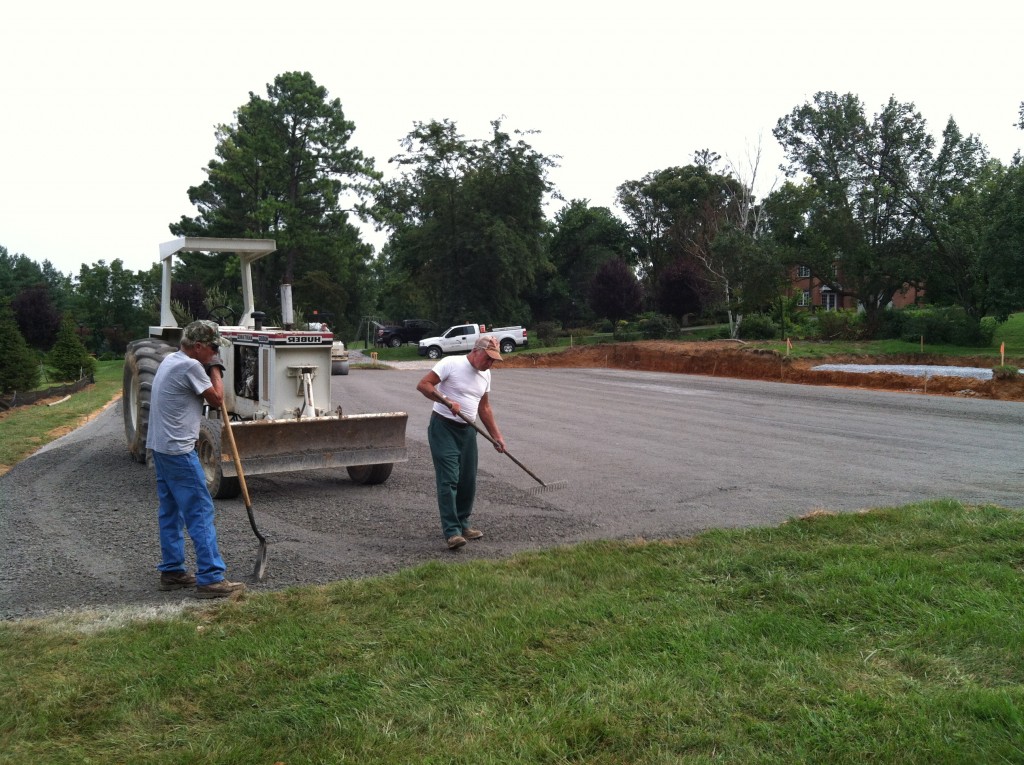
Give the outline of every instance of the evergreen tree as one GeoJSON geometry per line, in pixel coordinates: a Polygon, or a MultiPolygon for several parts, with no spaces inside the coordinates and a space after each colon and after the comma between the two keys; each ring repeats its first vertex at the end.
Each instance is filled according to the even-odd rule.
{"type": "Polygon", "coordinates": [[[8,300],[0,304],[0,392],[7,394],[12,392],[31,390],[39,383],[39,369],[37,359],[20,332],[8,300]]]}
{"type": "Polygon", "coordinates": [[[76,331],[76,324],[70,313],[64,315],[54,348],[47,354],[47,364],[52,369],[59,379],[66,381],[75,381],[88,374],[92,374],[95,370],[95,362],[83,344],[76,331]]]}

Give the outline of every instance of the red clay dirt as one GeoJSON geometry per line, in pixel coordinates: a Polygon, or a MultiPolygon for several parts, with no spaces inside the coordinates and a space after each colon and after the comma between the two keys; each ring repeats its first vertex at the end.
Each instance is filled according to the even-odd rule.
{"type": "Polygon", "coordinates": [[[641,341],[578,347],[555,353],[518,352],[504,356],[503,368],[614,368],[705,375],[791,383],[899,391],[923,394],[972,397],[1011,401],[1024,401],[1024,377],[1013,380],[980,380],[963,377],[920,377],[878,372],[867,373],[812,371],[812,367],[827,363],[942,365],[987,368],[993,368],[992,358],[948,357],[927,354],[895,355],[882,357],[842,356],[809,359],[786,356],[771,349],[737,345],[736,341],[641,341]]]}

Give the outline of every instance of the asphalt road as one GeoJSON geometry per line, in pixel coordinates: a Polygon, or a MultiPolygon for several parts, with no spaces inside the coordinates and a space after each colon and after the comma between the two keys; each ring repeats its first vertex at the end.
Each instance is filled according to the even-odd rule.
{"type": "MultiPolygon", "coordinates": [[[[254,590],[271,589],[387,573],[428,561],[459,562],[595,539],[686,536],[713,527],[773,525],[816,509],[847,511],[946,497],[1010,507],[1024,507],[1024,459],[1021,448],[1024,404],[642,372],[594,369],[538,370],[496,369],[492,404],[512,454],[547,481],[568,481],[567,489],[535,493],[536,482],[481,440],[481,483],[474,522],[486,535],[453,554],[442,543],[433,492],[433,472],[424,438],[430,404],[414,390],[423,370],[358,370],[332,379],[336,399],[347,413],[408,411],[409,459],[380,487],[352,485],[343,470],[252,477],[249,484],[258,524],[270,541],[269,577],[254,590]]],[[[0,480],[0,619],[19,618],[86,606],[164,606],[182,602],[183,594],[156,591],[155,487],[151,469],[131,462],[124,445],[121,406],[117,402],[94,421],[20,464],[0,480]]],[[[218,531],[230,578],[245,578],[252,569],[257,545],[240,500],[218,501],[218,531]]]]}

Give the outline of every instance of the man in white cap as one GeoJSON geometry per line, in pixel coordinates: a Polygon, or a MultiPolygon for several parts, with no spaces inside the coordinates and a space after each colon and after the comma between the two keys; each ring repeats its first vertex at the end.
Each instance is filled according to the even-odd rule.
{"type": "Polygon", "coordinates": [[[505,443],[495,420],[489,401],[491,382],[490,370],[494,362],[502,360],[497,339],[492,336],[478,339],[470,354],[444,357],[418,383],[417,390],[434,403],[428,431],[428,440],[435,469],[437,495],[442,531],[449,549],[455,550],[465,545],[467,541],[482,538],[483,532],[469,525],[475,496],[478,453],[476,430],[459,417],[460,413],[473,422],[479,419],[496,443],[495,448],[500,452],[504,451],[505,443]]]}
{"type": "Polygon", "coordinates": [[[222,363],[219,353],[220,346],[228,344],[213,321],[202,320],[190,323],[184,330],[178,351],[165,358],[158,368],[152,386],[146,446],[152,455],[157,478],[159,538],[161,550],[160,589],[165,591],[196,587],[196,598],[224,598],[245,588],[244,584],[225,580],[226,567],[219,551],[214,523],[214,507],[195,447],[199,433],[204,403],[218,409],[223,402],[222,363]],[[196,558],[196,576],[185,570],[184,528],[193,542],[196,558]]]}

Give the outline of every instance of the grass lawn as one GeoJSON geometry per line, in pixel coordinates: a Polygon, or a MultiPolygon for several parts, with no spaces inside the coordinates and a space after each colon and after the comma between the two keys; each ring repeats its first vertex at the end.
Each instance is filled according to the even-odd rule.
{"type": "MultiPolygon", "coordinates": [[[[426,565],[386,577],[260,594],[159,618],[129,612],[67,615],[44,620],[0,623],[0,763],[76,762],[175,763],[713,763],[1024,763],[1024,517],[1019,510],[933,502],[841,516],[818,515],[774,528],[710,532],[686,541],[593,543],[492,562],[426,565]]],[[[121,390],[121,362],[100,362],[95,384],[58,406],[28,406],[0,416],[0,463],[10,465],[106,405],[121,390]]],[[[995,342],[1024,347],[1024,325],[1019,314],[995,342]]]]}
{"type": "Polygon", "coordinates": [[[1020,511],[936,502],[839,516],[820,514],[773,528],[709,532],[688,541],[592,543],[494,562],[425,565],[396,575],[257,595],[155,621],[99,622],[85,615],[0,625],[0,739],[6,763],[68,762],[337,763],[979,763],[1024,762],[1024,519],[1020,511]]]}
{"type": "Polygon", "coordinates": [[[119,394],[122,388],[123,360],[97,362],[94,384],[72,395],[67,401],[51,406],[42,403],[16,408],[0,414],[0,475],[34,451],[78,426],[94,415],[119,394]]]}
{"type": "MultiPolygon", "coordinates": [[[[953,356],[991,358],[994,367],[1000,361],[1000,344],[1005,342],[1007,363],[1024,366],[1024,313],[1016,313],[997,328],[993,342],[988,348],[945,345],[925,345],[923,353],[928,356],[953,356]]],[[[789,355],[796,357],[822,358],[838,354],[869,356],[922,354],[921,343],[896,340],[816,342],[795,340],[789,355]]],[[[565,350],[572,345],[616,342],[612,334],[597,334],[571,340],[567,337],[561,337],[549,345],[541,346],[535,336],[531,336],[529,348],[515,353],[549,353],[565,350]]],[[[416,345],[406,345],[400,348],[361,348],[365,343],[357,342],[349,345],[350,349],[359,350],[366,354],[376,352],[380,361],[402,361],[419,359],[416,345]]],[[[680,342],[698,342],[720,338],[720,328],[707,328],[685,333],[680,342]]],[[[762,347],[786,353],[785,341],[747,341],[747,347],[762,347]]]]}

